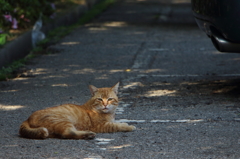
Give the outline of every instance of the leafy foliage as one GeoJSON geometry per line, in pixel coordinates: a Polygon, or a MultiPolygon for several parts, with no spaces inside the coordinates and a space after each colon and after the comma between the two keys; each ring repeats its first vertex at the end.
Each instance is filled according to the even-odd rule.
{"type": "Polygon", "coordinates": [[[12,24],[11,20],[7,20],[4,16],[5,15],[10,15],[12,19],[14,18],[17,20],[19,29],[20,28],[26,28],[32,25],[39,17],[39,16],[41,12],[43,14],[45,18],[50,16],[54,11],[50,4],[54,2],[54,0],[1,0],[0,3],[0,28],[4,30],[8,30],[12,25],[12,24]]]}

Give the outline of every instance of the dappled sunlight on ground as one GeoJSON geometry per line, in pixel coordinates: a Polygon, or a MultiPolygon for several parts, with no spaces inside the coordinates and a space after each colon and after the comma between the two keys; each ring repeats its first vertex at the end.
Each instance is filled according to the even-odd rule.
{"type": "Polygon", "coordinates": [[[12,106],[10,105],[6,105],[8,106],[0,104],[0,110],[7,111],[11,110],[15,110],[20,109],[25,107],[26,106],[16,105],[12,106]]]}
{"type": "Polygon", "coordinates": [[[142,70],[138,70],[142,73],[147,73],[145,74],[150,73],[154,73],[159,74],[160,73],[167,72],[167,70],[165,69],[146,69],[142,70]]]}
{"type": "MultiPolygon", "coordinates": [[[[169,0],[168,3],[178,4],[185,3],[191,3],[191,0],[169,0]]],[[[146,2],[149,0],[136,0],[139,2],[146,2]]],[[[159,2],[167,3],[166,2],[166,1],[159,0],[159,2]]],[[[129,0],[130,2],[132,1],[130,0],[129,0]]],[[[154,2],[154,1],[153,0],[153,2],[154,2]]]]}
{"type": "Polygon", "coordinates": [[[127,23],[123,21],[122,22],[120,21],[116,22],[109,22],[103,23],[103,26],[110,27],[122,27],[127,26],[127,23]]]}
{"type": "Polygon", "coordinates": [[[237,61],[239,62],[240,60],[240,58],[234,58],[230,60],[237,61]]]}
{"type": "Polygon", "coordinates": [[[50,86],[55,87],[68,87],[69,85],[64,83],[62,84],[53,84],[50,86]]]}
{"type": "Polygon", "coordinates": [[[76,70],[70,69],[72,70],[66,71],[66,72],[74,74],[89,74],[94,73],[98,70],[91,68],[86,68],[82,69],[78,69],[76,70]]]}
{"type": "Polygon", "coordinates": [[[61,45],[75,45],[80,44],[80,42],[62,42],[61,45]]]}
{"type": "Polygon", "coordinates": [[[105,27],[91,27],[88,29],[90,33],[95,33],[105,31],[109,29],[105,27]]]}
{"type": "Polygon", "coordinates": [[[14,90],[0,90],[0,92],[7,93],[12,92],[16,92],[20,91],[16,89],[14,90]]]}
{"type": "Polygon", "coordinates": [[[112,74],[113,73],[125,72],[127,70],[118,69],[114,69],[116,70],[111,70],[108,72],[112,74]]]}
{"type": "Polygon", "coordinates": [[[187,3],[191,3],[191,0],[171,0],[172,2],[172,3],[176,4],[187,3]]]}
{"type": "Polygon", "coordinates": [[[132,82],[127,85],[123,86],[123,90],[124,89],[135,87],[143,85],[140,83],[142,82],[132,82]]]}
{"type": "Polygon", "coordinates": [[[135,79],[130,79],[123,87],[124,92],[130,92],[134,93],[138,97],[153,97],[170,96],[174,96],[197,95],[222,95],[232,97],[240,97],[240,77],[228,76],[196,76],[198,77],[192,76],[185,76],[185,78],[180,76],[159,76],[150,76],[147,78],[152,78],[152,83],[145,82],[147,75],[143,75],[139,74],[135,79]],[[179,79],[177,83],[174,81],[170,82],[172,78],[179,79]],[[201,77],[199,80],[193,80],[194,78],[198,78],[201,77]],[[149,87],[150,84],[150,89],[149,87]]]}
{"type": "Polygon", "coordinates": [[[124,144],[126,145],[115,146],[111,146],[107,148],[111,150],[109,151],[113,151],[125,148],[129,147],[133,147],[132,146],[131,144],[124,144]]]}
{"type": "Polygon", "coordinates": [[[149,91],[144,95],[143,96],[147,97],[151,97],[166,96],[174,96],[174,94],[178,91],[174,90],[169,90],[163,89],[161,90],[157,90],[149,91]]]}
{"type": "Polygon", "coordinates": [[[41,78],[44,79],[51,79],[62,78],[66,78],[68,76],[64,75],[49,75],[41,78]]]}

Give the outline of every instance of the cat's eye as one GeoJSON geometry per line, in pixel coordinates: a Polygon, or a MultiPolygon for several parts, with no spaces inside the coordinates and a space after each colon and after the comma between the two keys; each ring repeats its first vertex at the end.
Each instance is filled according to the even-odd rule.
{"type": "Polygon", "coordinates": [[[97,100],[102,101],[103,101],[102,98],[97,98],[97,100]]]}
{"type": "Polygon", "coordinates": [[[112,101],[114,99],[112,98],[108,98],[108,101],[112,101]]]}

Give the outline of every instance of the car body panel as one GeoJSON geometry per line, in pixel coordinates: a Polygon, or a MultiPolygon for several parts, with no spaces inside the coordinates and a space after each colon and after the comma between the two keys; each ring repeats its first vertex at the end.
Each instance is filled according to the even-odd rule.
{"type": "MultiPolygon", "coordinates": [[[[240,44],[240,0],[191,0],[193,14],[198,25],[200,29],[204,31],[210,38],[214,36],[216,36],[212,34],[216,33],[219,38],[222,38],[228,43],[240,44]]],[[[231,51],[229,52],[238,51],[235,46],[235,49],[231,51]]],[[[240,45],[239,47],[239,53],[240,51],[240,45]]],[[[229,51],[227,50],[222,50],[225,51],[229,51]]],[[[233,45],[236,46],[238,45],[233,45]]]]}

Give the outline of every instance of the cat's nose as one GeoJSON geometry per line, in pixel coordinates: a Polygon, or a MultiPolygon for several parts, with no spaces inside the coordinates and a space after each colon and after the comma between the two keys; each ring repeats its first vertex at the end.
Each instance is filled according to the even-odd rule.
{"type": "Polygon", "coordinates": [[[107,101],[103,101],[103,105],[106,107],[108,104],[108,102],[107,101]]]}
{"type": "Polygon", "coordinates": [[[108,104],[106,103],[103,104],[106,108],[108,104]]]}

